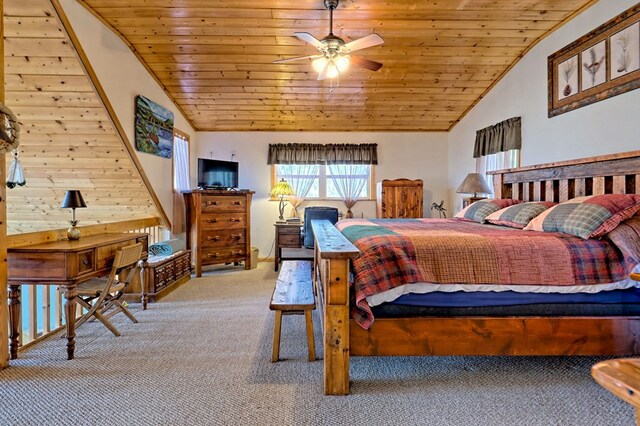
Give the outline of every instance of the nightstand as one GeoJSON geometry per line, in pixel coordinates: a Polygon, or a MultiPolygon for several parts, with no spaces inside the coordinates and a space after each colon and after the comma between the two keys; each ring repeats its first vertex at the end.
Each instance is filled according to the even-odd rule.
{"type": "Polygon", "coordinates": [[[283,254],[281,252],[282,248],[302,248],[301,239],[301,235],[302,223],[275,223],[275,261],[274,270],[278,271],[280,262],[283,254]]]}
{"type": "Polygon", "coordinates": [[[486,199],[486,197],[466,197],[468,198],[463,198],[463,208],[464,208],[475,202],[479,200],[486,199]]]}

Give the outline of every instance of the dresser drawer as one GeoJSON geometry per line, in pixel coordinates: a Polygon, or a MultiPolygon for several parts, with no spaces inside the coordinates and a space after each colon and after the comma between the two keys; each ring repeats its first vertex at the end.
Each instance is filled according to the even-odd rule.
{"type": "Polygon", "coordinates": [[[201,241],[202,247],[229,247],[232,245],[244,245],[245,241],[245,229],[238,229],[236,230],[206,230],[202,232],[202,239],[201,241]]]}
{"type": "Polygon", "coordinates": [[[202,214],[202,230],[222,230],[238,228],[245,228],[246,224],[245,215],[244,213],[222,213],[213,215],[211,214],[202,214]]]}
{"type": "Polygon", "coordinates": [[[201,204],[202,212],[205,213],[234,212],[246,212],[246,198],[241,196],[203,196],[201,204]]]}
{"type": "Polygon", "coordinates": [[[300,247],[301,245],[301,237],[300,233],[296,234],[279,234],[278,237],[278,244],[281,246],[296,247],[300,247]]]}
{"type": "Polygon", "coordinates": [[[227,263],[240,261],[246,259],[246,253],[244,247],[237,246],[237,247],[226,248],[222,249],[202,249],[202,260],[203,264],[227,263]]]}

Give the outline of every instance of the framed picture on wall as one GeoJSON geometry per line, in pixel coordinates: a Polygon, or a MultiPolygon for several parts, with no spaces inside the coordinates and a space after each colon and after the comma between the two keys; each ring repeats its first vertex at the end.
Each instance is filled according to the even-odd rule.
{"type": "Polygon", "coordinates": [[[548,116],[553,117],[629,91],[640,87],[640,4],[637,4],[589,33],[581,37],[548,57],[548,116]]]}
{"type": "Polygon", "coordinates": [[[171,159],[173,146],[173,138],[174,116],[172,112],[156,103],[141,95],[138,95],[135,100],[135,145],[137,150],[143,152],[171,159]]]}

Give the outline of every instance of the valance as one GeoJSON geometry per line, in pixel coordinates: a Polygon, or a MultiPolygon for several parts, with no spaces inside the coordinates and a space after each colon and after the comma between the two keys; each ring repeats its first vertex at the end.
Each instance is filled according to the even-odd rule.
{"type": "Polygon", "coordinates": [[[269,144],[268,160],[268,164],[370,164],[378,164],[377,157],[377,144],[294,144],[269,144]]]}
{"type": "Polygon", "coordinates": [[[488,127],[477,131],[474,150],[474,158],[511,150],[516,149],[521,149],[522,142],[521,135],[521,117],[514,117],[488,127]]]}

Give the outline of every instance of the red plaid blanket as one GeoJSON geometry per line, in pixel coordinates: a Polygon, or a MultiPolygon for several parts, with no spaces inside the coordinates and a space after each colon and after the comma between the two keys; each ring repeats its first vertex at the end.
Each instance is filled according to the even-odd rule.
{"type": "Polygon", "coordinates": [[[625,259],[616,246],[607,240],[587,240],[561,233],[527,231],[448,219],[416,219],[374,220],[355,219],[339,221],[336,226],[362,253],[353,262],[353,292],[356,304],[352,312],[354,318],[363,328],[369,328],[373,322],[373,316],[365,298],[404,284],[421,282],[450,284],[571,285],[587,285],[620,281],[626,279],[637,262],[632,259],[625,259]]]}

